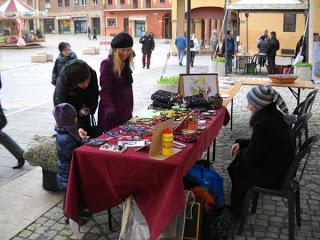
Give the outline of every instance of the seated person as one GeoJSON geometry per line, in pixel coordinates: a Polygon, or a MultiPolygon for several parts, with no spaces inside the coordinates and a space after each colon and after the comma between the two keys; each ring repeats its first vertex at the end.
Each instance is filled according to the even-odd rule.
{"type": "Polygon", "coordinates": [[[252,129],[251,140],[238,139],[231,147],[231,155],[236,157],[228,168],[229,175],[232,183],[231,200],[231,210],[234,215],[241,216],[246,190],[252,186],[256,186],[277,189],[281,188],[287,172],[295,156],[295,150],[293,138],[290,131],[290,125],[286,122],[287,118],[288,110],[282,98],[272,87],[266,86],[259,86],[252,89],[247,93],[248,108],[252,113],[249,124],[252,129]]]}

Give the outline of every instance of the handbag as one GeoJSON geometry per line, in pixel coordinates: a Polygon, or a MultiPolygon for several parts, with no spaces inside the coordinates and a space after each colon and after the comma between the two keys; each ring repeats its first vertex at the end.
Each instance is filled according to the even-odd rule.
{"type": "Polygon", "coordinates": [[[7,124],[7,119],[3,111],[1,104],[0,105],[0,130],[4,128],[7,124]]]}
{"type": "Polygon", "coordinates": [[[90,138],[96,138],[102,135],[103,133],[104,132],[102,127],[98,126],[95,119],[93,115],[91,113],[90,118],[90,125],[91,126],[85,127],[85,131],[86,131],[88,136],[90,136],[90,138]]]}

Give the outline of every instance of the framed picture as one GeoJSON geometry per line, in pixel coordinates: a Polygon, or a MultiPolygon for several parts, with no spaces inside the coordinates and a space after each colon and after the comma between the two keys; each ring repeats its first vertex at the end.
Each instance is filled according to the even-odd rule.
{"type": "Polygon", "coordinates": [[[217,94],[219,94],[218,79],[218,75],[215,73],[211,74],[207,73],[200,74],[202,73],[198,73],[194,74],[180,74],[179,79],[179,94],[184,97],[189,96],[197,95],[202,93],[203,94],[208,97],[213,96],[217,94]]]}

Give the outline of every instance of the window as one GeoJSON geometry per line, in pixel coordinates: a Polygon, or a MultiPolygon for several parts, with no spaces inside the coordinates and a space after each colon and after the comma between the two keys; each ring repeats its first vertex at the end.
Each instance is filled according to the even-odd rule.
{"type": "Polygon", "coordinates": [[[69,0],[65,0],[65,7],[69,7],[70,5],[69,0]]]}
{"type": "Polygon", "coordinates": [[[120,0],[120,4],[125,4],[125,0],[120,0]]]}
{"type": "Polygon", "coordinates": [[[81,6],[86,6],[86,0],[80,0],[81,6]]]}
{"type": "Polygon", "coordinates": [[[138,8],[138,0],[133,0],[133,8],[138,8]]]}
{"type": "Polygon", "coordinates": [[[146,0],[146,8],[151,8],[151,0],[146,0]]]}
{"type": "Polygon", "coordinates": [[[33,0],[27,0],[27,5],[31,7],[33,7],[33,0]]]}
{"type": "Polygon", "coordinates": [[[78,6],[79,4],[79,0],[74,0],[74,6],[78,6]]]}
{"type": "Polygon", "coordinates": [[[113,3],[113,1],[112,0],[108,0],[108,5],[112,5],[113,3]]]}
{"type": "Polygon", "coordinates": [[[107,21],[107,27],[116,27],[117,26],[116,22],[116,18],[108,18],[107,21]]]}
{"type": "Polygon", "coordinates": [[[93,5],[97,5],[98,4],[98,0],[93,0],[93,5]]]}
{"type": "Polygon", "coordinates": [[[45,7],[46,9],[51,7],[51,3],[50,0],[45,0],[45,7]]]}
{"type": "Polygon", "coordinates": [[[296,30],[296,14],[294,13],[284,13],[283,31],[284,32],[295,32],[296,30]]]}
{"type": "Polygon", "coordinates": [[[62,0],[58,0],[58,7],[62,7],[63,5],[63,4],[62,0]]]}
{"type": "Polygon", "coordinates": [[[165,0],[160,0],[160,3],[165,3],[165,0]]]}

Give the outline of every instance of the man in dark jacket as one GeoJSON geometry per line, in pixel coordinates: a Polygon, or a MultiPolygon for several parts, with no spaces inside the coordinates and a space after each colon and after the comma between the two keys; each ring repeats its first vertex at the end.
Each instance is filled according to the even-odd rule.
{"type": "Polygon", "coordinates": [[[269,43],[269,51],[267,52],[268,64],[269,65],[268,72],[269,74],[273,74],[276,73],[275,70],[275,62],[276,52],[280,49],[280,45],[278,39],[276,37],[276,32],[272,31],[274,32],[271,32],[271,35],[269,43]]]}
{"type": "Polygon", "coordinates": [[[70,44],[66,42],[60,42],[58,46],[59,51],[60,53],[58,57],[55,62],[54,67],[52,71],[52,80],[51,82],[55,87],[57,79],[60,75],[60,73],[64,65],[68,62],[72,60],[76,60],[77,58],[76,54],[70,49],[70,44]]]}
{"type": "Polygon", "coordinates": [[[287,172],[295,156],[294,152],[295,150],[293,138],[291,134],[289,126],[284,119],[284,113],[288,114],[288,110],[280,95],[272,88],[268,86],[261,86],[251,89],[247,95],[248,107],[252,111],[252,116],[250,120],[250,125],[252,128],[252,135],[250,140],[237,140],[231,149],[231,155],[236,157],[228,168],[228,171],[232,182],[231,203],[231,211],[236,215],[240,216],[242,212],[245,195],[248,188],[252,186],[256,186],[269,188],[280,189],[282,185],[287,172]]]}
{"type": "Polygon", "coordinates": [[[231,73],[232,71],[232,62],[233,56],[235,49],[235,45],[233,36],[232,36],[230,31],[228,29],[227,34],[227,40],[225,39],[223,40],[222,51],[223,55],[227,50],[227,69],[228,73],[231,73]],[[225,45],[227,41],[227,46],[225,46],[225,45]]]}
{"type": "Polygon", "coordinates": [[[260,39],[258,43],[257,47],[259,50],[259,63],[261,66],[265,66],[264,65],[266,61],[267,52],[268,52],[270,46],[269,39],[270,38],[266,38],[263,34],[260,38],[260,39]]]}
{"type": "Polygon", "coordinates": [[[144,69],[146,65],[149,70],[150,66],[151,56],[153,49],[154,51],[155,45],[155,44],[152,33],[150,32],[146,32],[145,35],[140,38],[139,43],[143,44],[142,45],[142,55],[143,53],[142,59],[143,67],[144,69]]]}
{"type": "Polygon", "coordinates": [[[98,104],[98,99],[99,93],[96,72],[85,62],[81,60],[75,60],[65,65],[61,72],[60,76],[57,81],[56,87],[53,98],[54,104],[55,105],[62,103],[68,103],[72,105],[76,110],[78,114],[78,121],[79,133],[81,137],[86,135],[86,130],[90,125],[90,115],[94,115],[98,104]]]}

